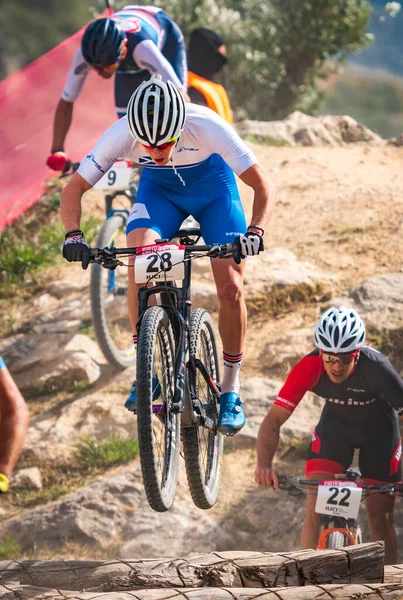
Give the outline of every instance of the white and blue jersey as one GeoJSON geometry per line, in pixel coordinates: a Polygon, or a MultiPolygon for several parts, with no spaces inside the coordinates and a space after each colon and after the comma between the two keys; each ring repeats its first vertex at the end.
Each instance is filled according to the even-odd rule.
{"type": "Polygon", "coordinates": [[[161,238],[172,238],[184,219],[191,215],[199,222],[205,243],[231,243],[236,236],[245,232],[246,222],[234,174],[240,175],[257,162],[256,156],[241,139],[232,127],[213,111],[208,108],[187,103],[187,114],[184,129],[174,149],[171,160],[167,166],[157,166],[138,141],[131,136],[126,118],[120,119],[105,132],[96,145],[81,163],[78,173],[93,186],[109,169],[118,158],[130,159],[143,166],[137,197],[127,224],[127,233],[137,228],[150,228],[155,230],[161,238]]]}
{"type": "MultiPolygon", "coordinates": [[[[126,112],[127,103],[135,89],[152,74],[159,73],[164,81],[170,80],[177,87],[186,87],[187,79],[187,66],[185,42],[181,31],[174,21],[170,19],[166,13],[157,7],[129,5],[109,17],[117,22],[126,35],[128,52],[126,58],[120,62],[115,78],[115,103],[118,116],[123,116],[126,112]]],[[[79,95],[90,68],[84,60],[80,47],[75,54],[62,95],[62,99],[69,102],[74,102],[79,95]]]]}

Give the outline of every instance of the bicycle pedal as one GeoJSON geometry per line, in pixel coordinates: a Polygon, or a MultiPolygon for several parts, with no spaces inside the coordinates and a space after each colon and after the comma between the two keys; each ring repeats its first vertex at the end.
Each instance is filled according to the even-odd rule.
{"type": "Polygon", "coordinates": [[[171,411],[175,414],[183,412],[183,406],[182,402],[172,402],[171,407],[171,411]]]}

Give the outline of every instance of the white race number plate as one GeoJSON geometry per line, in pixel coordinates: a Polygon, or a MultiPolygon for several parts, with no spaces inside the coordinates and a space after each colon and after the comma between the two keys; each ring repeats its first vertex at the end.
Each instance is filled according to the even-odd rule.
{"type": "Polygon", "coordinates": [[[127,161],[118,159],[106,173],[94,186],[94,188],[102,190],[110,190],[127,189],[129,186],[133,170],[131,164],[127,161]]]}
{"type": "Polygon", "coordinates": [[[185,248],[181,245],[165,244],[159,245],[145,246],[138,249],[135,262],[135,279],[136,283],[144,283],[151,279],[154,281],[166,281],[183,280],[185,272],[184,263],[185,248]]]}
{"type": "Polygon", "coordinates": [[[335,481],[323,481],[318,487],[317,501],[315,507],[316,513],[327,515],[341,516],[342,517],[356,519],[358,515],[362,493],[362,488],[351,482],[337,480],[335,481]]]}

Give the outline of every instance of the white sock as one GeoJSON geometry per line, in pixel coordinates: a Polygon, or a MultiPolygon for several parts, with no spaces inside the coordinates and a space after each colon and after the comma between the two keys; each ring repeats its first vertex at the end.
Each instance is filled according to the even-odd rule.
{"type": "Polygon", "coordinates": [[[239,381],[239,373],[242,361],[243,354],[242,352],[236,355],[231,355],[227,353],[223,352],[224,371],[224,375],[221,384],[221,393],[232,392],[239,393],[240,384],[239,381]]]}

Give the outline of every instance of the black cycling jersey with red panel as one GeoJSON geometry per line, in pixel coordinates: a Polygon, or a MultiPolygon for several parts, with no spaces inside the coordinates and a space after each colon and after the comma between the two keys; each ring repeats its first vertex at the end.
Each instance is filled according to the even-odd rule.
{"type": "Polygon", "coordinates": [[[330,380],[323,367],[323,362],[317,349],[299,361],[291,371],[274,403],[292,412],[308,390],[326,399],[326,403],[319,422],[314,432],[308,454],[307,473],[323,472],[341,473],[351,465],[355,448],[360,450],[359,466],[365,479],[377,481],[401,481],[401,449],[399,425],[396,412],[403,408],[403,380],[383,354],[367,347],[362,347],[356,369],[346,381],[336,384],[330,380]]]}
{"type": "Polygon", "coordinates": [[[275,403],[292,412],[296,407],[306,392],[311,391],[325,399],[331,410],[341,415],[350,421],[359,422],[376,419],[389,413],[392,407],[397,410],[403,409],[403,380],[385,356],[380,352],[364,346],[361,350],[359,359],[356,368],[349,378],[341,383],[333,383],[325,372],[318,348],[300,360],[291,371],[285,383],[277,396],[275,403]]]}

